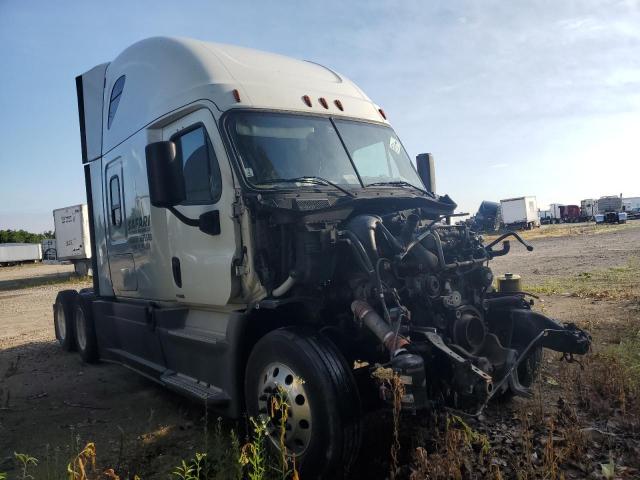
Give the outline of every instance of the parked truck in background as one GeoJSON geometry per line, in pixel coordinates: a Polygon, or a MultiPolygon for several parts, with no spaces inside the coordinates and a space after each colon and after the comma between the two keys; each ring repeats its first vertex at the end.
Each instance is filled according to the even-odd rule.
{"type": "Polygon", "coordinates": [[[77,274],[85,276],[92,273],[92,265],[91,260],[92,256],[88,208],[87,204],[80,204],[54,210],[53,213],[55,233],[55,252],[57,261],[68,261],[72,263],[77,274]]]}
{"type": "Polygon", "coordinates": [[[538,217],[539,215],[540,223],[543,224],[551,224],[553,220],[553,218],[551,210],[547,210],[539,210],[538,217]]]}
{"type": "Polygon", "coordinates": [[[580,209],[581,221],[591,221],[595,220],[595,215],[598,213],[597,208],[597,199],[585,199],[581,201],[580,209]]]}
{"type": "Polygon", "coordinates": [[[628,198],[623,198],[622,200],[623,206],[622,204],[623,211],[628,212],[636,212],[640,211],[640,197],[626,197],[628,198]]]}
{"type": "Polygon", "coordinates": [[[482,232],[494,232],[498,230],[500,226],[500,203],[485,200],[481,202],[478,210],[473,219],[473,223],[472,224],[475,231],[482,232]]]}
{"type": "MultiPolygon", "coordinates": [[[[94,276],[92,290],[59,292],[54,307],[54,326],[59,344],[66,350],[77,349],[84,360],[119,362],[223,415],[238,418],[244,413],[265,423],[273,449],[284,445],[305,478],[337,478],[348,475],[359,450],[366,411],[393,408],[395,396],[389,382],[396,376],[403,382],[402,411],[423,416],[440,404],[477,415],[496,395],[529,393],[545,347],[573,355],[589,350],[590,336],[572,324],[563,324],[533,309],[521,291],[495,291],[488,261],[509,252],[511,238],[532,249],[517,233],[507,232],[488,244],[467,226],[442,223],[457,207],[449,196],[436,194],[432,156],[417,155],[417,171],[382,109],[347,78],[322,65],[240,47],[163,37],[143,40],[126,49],[113,62],[100,65],[76,78],[94,276]],[[288,414],[284,417],[272,408],[274,400],[285,403],[288,414]],[[282,443],[276,428],[286,421],[282,443]]],[[[530,227],[538,222],[534,196],[504,201],[518,222],[530,227]]]]}
{"type": "Polygon", "coordinates": [[[560,211],[560,219],[562,223],[575,223],[580,221],[580,207],[576,205],[562,205],[559,207],[560,211]]]}
{"type": "Polygon", "coordinates": [[[622,195],[618,196],[605,196],[598,199],[598,212],[595,216],[596,223],[626,223],[627,217],[627,213],[623,211],[623,206],[622,195]]]}
{"type": "Polygon", "coordinates": [[[550,213],[550,219],[551,219],[550,223],[556,224],[561,222],[562,216],[562,210],[561,210],[564,205],[556,203],[552,203],[549,207],[550,213]]]}
{"type": "Polygon", "coordinates": [[[0,266],[16,265],[22,263],[36,263],[42,259],[42,249],[40,243],[0,243],[0,266]]]}
{"type": "Polygon", "coordinates": [[[503,227],[506,229],[530,229],[540,226],[540,220],[538,216],[538,210],[535,196],[527,196],[500,200],[500,207],[502,218],[503,227]]]}
{"type": "Polygon", "coordinates": [[[55,238],[49,238],[41,240],[42,252],[43,260],[51,261],[55,261],[57,259],[56,248],[56,242],[55,238]]]}

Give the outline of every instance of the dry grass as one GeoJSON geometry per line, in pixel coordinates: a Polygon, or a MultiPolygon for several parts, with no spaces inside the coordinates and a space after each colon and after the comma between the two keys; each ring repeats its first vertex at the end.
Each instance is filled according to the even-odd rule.
{"type": "Polygon", "coordinates": [[[540,284],[527,285],[525,290],[535,293],[547,295],[556,294],[568,294],[579,297],[615,300],[629,300],[636,301],[640,300],[640,259],[633,257],[627,265],[605,269],[595,270],[591,272],[584,272],[566,277],[549,279],[540,284]]]}
{"type": "MultiPolygon", "coordinates": [[[[544,225],[539,228],[532,230],[518,232],[524,239],[529,240],[544,238],[573,236],[582,235],[595,235],[614,232],[629,229],[640,228],[640,222],[619,224],[611,224],[597,225],[593,223],[566,224],[548,225],[544,225]]],[[[488,242],[498,237],[497,234],[485,235],[485,240],[488,242]]]]}
{"type": "Polygon", "coordinates": [[[472,429],[461,417],[454,415],[447,415],[445,420],[444,431],[435,430],[435,448],[431,453],[425,447],[419,447],[414,451],[413,462],[411,469],[410,480],[417,480],[430,479],[434,480],[455,479],[502,479],[499,466],[492,462],[492,452],[488,437],[472,429]]]}
{"type": "Polygon", "coordinates": [[[636,325],[620,343],[605,348],[600,352],[587,356],[585,360],[584,369],[572,369],[569,380],[573,386],[580,406],[595,416],[601,418],[607,418],[614,415],[630,416],[631,420],[637,422],[640,415],[640,326],[636,325]]]}

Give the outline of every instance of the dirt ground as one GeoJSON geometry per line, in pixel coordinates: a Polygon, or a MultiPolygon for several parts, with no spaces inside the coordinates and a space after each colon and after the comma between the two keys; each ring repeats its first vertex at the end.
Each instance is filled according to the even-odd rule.
{"type": "MultiPolygon", "coordinates": [[[[629,260],[640,256],[640,220],[623,225],[597,225],[591,224],[587,234],[572,234],[564,236],[550,236],[528,240],[535,247],[531,253],[519,243],[510,237],[511,249],[508,255],[494,259],[490,264],[495,276],[509,272],[521,275],[525,283],[530,284],[541,283],[549,277],[563,276],[628,264],[629,260]]],[[[547,232],[553,234],[554,230],[581,231],[582,224],[573,224],[570,228],[565,225],[553,225],[543,226],[541,230],[536,230],[530,233],[537,235],[547,232]]]]}
{"type": "MultiPolygon", "coordinates": [[[[39,265],[0,269],[0,471],[14,472],[13,451],[26,452],[40,459],[39,478],[49,478],[43,472],[64,472],[69,458],[88,441],[95,441],[100,465],[113,467],[127,479],[138,473],[143,479],[167,478],[167,473],[183,458],[190,458],[195,451],[202,451],[205,440],[205,413],[201,407],[120,366],[108,364],[84,365],[77,355],[64,353],[55,342],[51,306],[59,289],[86,287],[87,283],[68,280],[53,284],[48,276],[69,274],[69,267],[39,265]],[[46,284],[34,286],[29,278],[45,276],[46,284]]],[[[549,278],[625,264],[632,258],[640,258],[640,221],[625,228],[603,233],[532,239],[535,251],[530,253],[513,241],[510,255],[494,260],[492,266],[496,274],[511,272],[521,274],[528,283],[537,283],[549,278]]],[[[590,327],[597,350],[618,340],[616,326],[640,321],[640,308],[627,302],[584,299],[558,295],[544,298],[544,311],[550,316],[590,327]]],[[[535,401],[516,399],[511,403],[492,405],[485,413],[483,422],[472,423],[473,427],[486,432],[492,445],[507,447],[518,434],[513,427],[518,410],[534,409],[535,401]]],[[[556,356],[546,354],[543,374],[537,389],[549,414],[555,409],[559,399],[570,398],[561,380],[568,378],[556,356]]],[[[616,460],[629,467],[627,478],[636,478],[630,456],[640,459],[640,439],[637,433],[623,436],[626,447],[614,451],[621,452],[616,460]]],[[[578,408],[580,424],[599,432],[611,430],[603,420],[581,413],[578,408]]],[[[591,464],[606,462],[613,447],[607,445],[592,453],[591,464]]],[[[566,472],[567,478],[600,478],[577,468],[566,472]]],[[[403,457],[410,463],[414,445],[405,445],[403,457]]],[[[503,466],[503,478],[515,478],[513,467],[503,466]]],[[[378,473],[367,473],[367,478],[386,478],[388,469],[378,473]]],[[[369,453],[372,467],[379,461],[373,458],[374,453],[369,453]]],[[[570,365],[571,372],[579,372],[577,365],[570,365]]]]}

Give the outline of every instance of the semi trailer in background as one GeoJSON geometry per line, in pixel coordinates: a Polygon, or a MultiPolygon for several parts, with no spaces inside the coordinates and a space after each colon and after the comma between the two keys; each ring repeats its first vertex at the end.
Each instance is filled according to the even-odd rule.
{"type": "Polygon", "coordinates": [[[530,229],[540,226],[540,220],[538,214],[537,202],[535,196],[526,196],[500,200],[500,207],[502,218],[502,223],[505,229],[530,229]]]}
{"type": "Polygon", "coordinates": [[[4,243],[0,245],[0,265],[4,266],[30,262],[36,263],[42,259],[42,252],[41,245],[37,243],[4,243]]]}
{"type": "Polygon", "coordinates": [[[91,264],[91,243],[89,227],[89,216],[87,204],[82,204],[58,209],[53,211],[55,234],[55,249],[56,259],[60,261],[70,261],[74,266],[75,272],[79,275],[87,275],[92,273],[91,264]]]}

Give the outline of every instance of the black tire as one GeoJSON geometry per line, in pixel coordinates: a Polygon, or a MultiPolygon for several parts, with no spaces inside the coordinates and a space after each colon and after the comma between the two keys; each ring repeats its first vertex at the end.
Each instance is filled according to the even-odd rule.
{"type": "Polygon", "coordinates": [[[74,325],[75,341],[76,347],[83,361],[90,363],[97,363],[99,359],[99,355],[94,321],[92,311],[92,302],[95,296],[90,292],[82,292],[78,295],[74,310],[74,325]]]}
{"type": "Polygon", "coordinates": [[[523,387],[530,388],[538,378],[540,373],[540,369],[543,357],[543,348],[540,346],[533,349],[529,354],[520,364],[517,369],[518,380],[523,387]]]}
{"type": "Polygon", "coordinates": [[[75,338],[73,316],[78,294],[75,290],[63,290],[58,293],[53,307],[54,321],[54,327],[56,338],[64,351],[73,351],[75,348],[75,338]]]}
{"type": "MultiPolygon", "coordinates": [[[[527,388],[531,388],[539,376],[543,355],[543,347],[535,347],[529,354],[520,364],[514,373],[517,377],[517,379],[521,386],[527,388]]],[[[507,401],[511,400],[516,394],[509,386],[505,391],[497,396],[500,400],[507,401]]]]}
{"type": "Polygon", "coordinates": [[[310,329],[291,327],[271,331],[255,345],[247,363],[245,381],[245,391],[248,415],[255,417],[265,413],[265,405],[270,401],[266,398],[273,382],[286,390],[287,404],[292,405],[294,400],[298,406],[291,409],[291,429],[287,431],[287,449],[296,453],[296,463],[303,478],[341,478],[347,475],[357,456],[361,440],[361,405],[357,387],[350,368],[334,344],[323,335],[310,329]],[[285,378],[284,385],[278,381],[278,377],[288,370],[303,381],[287,387],[290,375],[285,378]],[[286,371],[278,374],[278,367],[286,371]],[[302,415],[297,412],[304,407],[302,415]],[[288,398],[295,394],[293,401],[288,398]]]}

